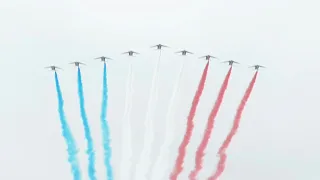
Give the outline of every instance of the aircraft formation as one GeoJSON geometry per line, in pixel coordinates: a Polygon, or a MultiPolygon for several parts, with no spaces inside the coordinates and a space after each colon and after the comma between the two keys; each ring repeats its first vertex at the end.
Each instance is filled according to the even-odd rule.
{"type": "MultiPolygon", "coordinates": [[[[168,46],[161,44],[156,44],[158,45],[151,46],[151,48],[155,48],[158,50],[162,50],[163,47],[168,48],[169,48],[168,46]]],[[[208,61],[214,59],[218,59],[217,57],[210,55],[206,55],[198,58],[204,58],[208,61]]],[[[180,55],[185,56],[188,54],[194,54],[191,52],[186,50],[182,50],[175,53],[178,54],[182,54],[180,55]]],[[[121,54],[128,54],[128,56],[133,56],[136,54],[141,54],[132,50],[130,50],[121,54]]],[[[227,60],[229,61],[224,61],[221,63],[228,63],[228,65],[233,66],[233,64],[240,64],[240,63],[233,60],[227,60]]],[[[105,62],[108,60],[112,60],[111,58],[103,56],[95,58],[95,59],[99,59],[103,62],[105,62]]],[[[49,68],[53,71],[55,71],[59,69],[62,70],[62,68],[52,65],[44,68],[49,68]]],[[[261,68],[266,68],[265,66],[259,65],[252,65],[254,66],[249,66],[249,68],[253,68],[258,71],[260,67],[261,68]]],[[[73,64],[78,67],[81,65],[87,65],[83,63],[78,61],[75,61],[68,64],[73,64]]]]}
{"type": "MultiPolygon", "coordinates": [[[[132,152],[126,153],[126,151],[130,151],[132,144],[130,138],[130,133],[126,133],[132,128],[130,123],[132,100],[132,84],[134,75],[130,65],[128,73],[125,107],[122,136],[123,149],[121,163],[121,170],[130,172],[120,179],[133,179],[140,180],[155,179],[147,176],[155,176],[151,170],[156,171],[163,171],[161,176],[165,176],[166,167],[161,164],[168,162],[167,156],[169,152],[173,129],[169,129],[171,120],[170,115],[174,105],[175,97],[178,92],[183,70],[183,62],[180,68],[179,74],[172,93],[171,99],[169,102],[165,123],[166,128],[164,145],[161,146],[158,158],[155,162],[151,162],[152,143],[154,138],[153,130],[152,109],[152,99],[156,99],[157,94],[158,68],[160,60],[162,48],[170,48],[162,44],[158,44],[150,47],[160,52],[159,58],[155,67],[152,79],[148,104],[146,112],[144,139],[143,147],[138,161],[131,164],[136,164],[134,169],[127,164],[131,157],[132,152]],[[129,175],[132,171],[133,175],[129,175]]],[[[197,89],[194,94],[189,113],[187,117],[185,133],[178,149],[178,153],[170,174],[170,180],[176,180],[185,168],[183,166],[187,148],[193,133],[195,115],[200,98],[205,87],[210,61],[216,59],[220,61],[218,57],[209,54],[198,58],[207,61],[202,73],[197,89]]],[[[213,130],[216,117],[223,102],[223,98],[228,86],[230,76],[234,65],[241,64],[233,60],[221,61],[230,66],[221,86],[216,100],[208,117],[206,125],[201,142],[198,147],[195,156],[194,168],[189,175],[189,180],[195,180],[202,168],[206,149],[213,130]]],[[[102,133],[104,156],[104,164],[106,171],[107,179],[113,180],[113,168],[111,162],[111,155],[112,147],[110,143],[110,133],[107,116],[108,98],[107,67],[106,62],[113,59],[105,56],[101,56],[93,59],[103,62],[102,100],[101,107],[100,122],[102,133]]],[[[267,67],[260,65],[249,66],[249,68],[254,68],[255,73],[246,90],[236,113],[231,130],[219,149],[218,155],[219,159],[216,169],[209,178],[211,180],[217,180],[223,171],[225,166],[226,156],[226,151],[230,144],[232,137],[236,134],[243,110],[249,98],[255,83],[259,69],[267,67]]],[[[79,67],[87,64],[77,61],[68,63],[78,68],[77,79],[81,119],[84,127],[85,137],[87,144],[88,166],[88,176],[90,180],[96,180],[94,140],[91,135],[90,127],[85,109],[83,86],[81,71],[79,67]]],[[[68,147],[68,153],[69,159],[75,159],[75,162],[70,162],[74,179],[78,180],[81,175],[81,170],[77,161],[76,144],[68,124],[65,118],[63,106],[63,99],[58,77],[56,71],[63,69],[54,65],[44,67],[54,71],[58,103],[59,116],[62,126],[63,136],[68,147]]],[[[131,50],[121,53],[130,57],[135,57],[141,53],[131,50]]],[[[173,53],[182,56],[186,56],[193,53],[185,49],[173,53]]],[[[164,179],[159,176],[158,179],[164,179]]]]}

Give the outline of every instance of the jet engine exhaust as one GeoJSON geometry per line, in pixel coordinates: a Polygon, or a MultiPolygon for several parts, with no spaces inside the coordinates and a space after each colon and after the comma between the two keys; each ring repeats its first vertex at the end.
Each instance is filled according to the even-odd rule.
{"type": "Polygon", "coordinates": [[[258,71],[256,71],[239,105],[235,116],[233,126],[230,132],[220,148],[218,154],[220,157],[220,159],[218,163],[217,168],[213,175],[211,176],[210,176],[208,180],[217,180],[223,172],[225,167],[225,163],[227,158],[226,151],[231,142],[233,137],[236,133],[236,132],[239,127],[240,122],[242,114],[246,104],[250,96],[256,81],[258,71]]]}
{"type": "Polygon", "coordinates": [[[59,114],[62,130],[62,134],[64,138],[67,145],[68,157],[69,155],[68,160],[70,164],[72,169],[73,179],[76,180],[81,180],[82,176],[81,175],[81,170],[79,164],[79,162],[77,156],[77,148],[76,143],[73,136],[66,119],[64,109],[64,102],[58,77],[57,73],[55,71],[55,82],[57,95],[58,101],[58,108],[59,114]]]}
{"type": "Polygon", "coordinates": [[[82,122],[84,127],[85,137],[87,141],[87,151],[89,163],[88,164],[88,172],[90,180],[96,180],[96,176],[95,171],[96,173],[95,166],[95,155],[93,141],[91,134],[91,132],[87,116],[85,108],[85,104],[84,97],[82,80],[80,67],[78,65],[78,74],[77,72],[78,78],[78,93],[80,105],[80,112],[82,120],[82,122]]]}
{"type": "Polygon", "coordinates": [[[187,125],[186,132],[184,136],[183,140],[180,145],[178,155],[176,159],[174,168],[172,172],[171,171],[170,179],[172,180],[176,180],[180,173],[182,172],[184,159],[186,152],[186,148],[189,143],[192,133],[194,127],[194,123],[193,121],[200,98],[202,94],[205,84],[209,65],[209,61],[208,61],[203,71],[201,79],[199,83],[198,88],[193,99],[190,111],[187,120],[187,125]]]}
{"type": "Polygon", "coordinates": [[[130,179],[130,177],[133,177],[133,170],[131,173],[131,164],[132,164],[131,160],[132,156],[132,152],[131,131],[131,115],[133,92],[133,83],[134,79],[133,66],[132,62],[130,62],[128,75],[127,78],[126,90],[125,101],[125,106],[124,113],[122,119],[122,124],[123,122],[122,129],[122,138],[121,143],[122,141],[122,145],[121,149],[122,149],[121,155],[122,153],[121,162],[121,171],[124,172],[119,175],[121,175],[121,179],[130,179]]]}
{"type": "Polygon", "coordinates": [[[103,84],[102,95],[101,112],[100,117],[102,133],[103,144],[104,152],[104,164],[106,168],[107,176],[109,180],[113,180],[113,171],[111,163],[111,159],[112,151],[110,145],[110,132],[108,123],[107,118],[108,97],[108,93],[107,74],[107,69],[106,64],[104,61],[103,76],[103,84]]]}
{"type": "Polygon", "coordinates": [[[216,101],[213,107],[209,116],[202,140],[196,152],[195,165],[195,166],[194,170],[190,173],[189,178],[191,180],[195,180],[199,172],[202,168],[203,159],[204,155],[204,152],[208,144],[212,131],[213,131],[215,119],[218,113],[224,97],[225,92],[227,88],[232,69],[232,66],[231,66],[223,82],[221,87],[216,101]]]}

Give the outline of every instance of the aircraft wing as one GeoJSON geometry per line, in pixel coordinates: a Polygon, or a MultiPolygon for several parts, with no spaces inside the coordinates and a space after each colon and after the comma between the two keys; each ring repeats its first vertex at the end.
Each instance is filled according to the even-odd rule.
{"type": "Polygon", "coordinates": [[[187,51],[186,50],[187,53],[192,54],[194,53],[187,51]]]}
{"type": "Polygon", "coordinates": [[[156,44],[158,45],[151,46],[151,48],[158,47],[159,46],[164,47],[168,47],[168,46],[160,44],[156,44]]]}
{"type": "Polygon", "coordinates": [[[53,69],[51,68],[60,69],[62,70],[62,68],[55,66],[50,66],[46,67],[43,67],[47,69],[48,68],[53,69]]]}
{"type": "Polygon", "coordinates": [[[121,54],[126,54],[130,52],[131,51],[126,51],[128,52],[124,52],[121,54]]]}
{"type": "Polygon", "coordinates": [[[79,64],[85,65],[87,65],[81,62],[79,62],[79,64]]]}
{"type": "Polygon", "coordinates": [[[102,59],[103,58],[111,60],[111,58],[103,56],[99,57],[94,59],[102,59]]]}
{"type": "Polygon", "coordinates": [[[140,54],[140,53],[132,51],[134,52],[132,53],[139,54],[140,54]]]}

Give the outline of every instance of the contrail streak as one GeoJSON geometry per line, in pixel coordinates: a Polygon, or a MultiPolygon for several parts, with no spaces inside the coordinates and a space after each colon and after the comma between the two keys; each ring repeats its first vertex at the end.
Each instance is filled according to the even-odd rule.
{"type": "Polygon", "coordinates": [[[106,168],[107,176],[108,180],[113,180],[113,171],[111,163],[111,157],[112,153],[110,145],[110,136],[109,127],[107,119],[108,96],[108,92],[107,75],[107,69],[106,64],[104,61],[103,78],[103,84],[102,97],[101,114],[100,116],[102,133],[104,152],[104,163],[106,168]]]}
{"type": "Polygon", "coordinates": [[[183,59],[179,72],[178,77],[173,89],[173,92],[170,99],[166,115],[165,122],[165,127],[166,127],[164,140],[165,139],[164,143],[160,148],[160,152],[155,164],[152,175],[152,180],[156,179],[160,180],[167,179],[163,177],[164,175],[163,171],[166,171],[166,166],[167,168],[170,166],[168,160],[169,162],[169,157],[168,157],[171,151],[170,146],[172,143],[174,135],[174,127],[173,123],[175,108],[176,97],[180,90],[180,86],[184,69],[185,65],[185,61],[183,59]],[[161,170],[159,174],[153,173],[157,170],[161,170]]]}
{"type": "Polygon", "coordinates": [[[68,160],[71,166],[73,177],[74,180],[82,180],[81,171],[77,157],[77,150],[76,143],[70,129],[65,116],[64,109],[64,103],[60,86],[57,73],[55,71],[55,82],[57,95],[58,101],[58,110],[61,124],[62,130],[62,134],[64,138],[68,148],[67,147],[68,155],[68,160]]]}
{"type": "Polygon", "coordinates": [[[216,101],[209,116],[204,134],[201,142],[198,148],[196,153],[195,164],[195,169],[190,173],[189,178],[191,180],[196,180],[196,178],[199,172],[202,168],[203,159],[204,155],[204,152],[208,144],[211,134],[213,130],[215,119],[217,115],[223,100],[225,92],[227,88],[232,69],[232,66],[231,66],[223,82],[221,87],[216,101]]]}
{"type": "Polygon", "coordinates": [[[80,104],[80,112],[82,120],[83,125],[84,127],[85,137],[87,141],[87,151],[89,163],[88,164],[88,172],[90,180],[96,180],[95,169],[95,154],[94,150],[93,141],[91,134],[89,125],[86,112],[85,109],[85,104],[83,90],[82,80],[80,68],[78,66],[78,92],[80,104]]]}
{"type": "MultiPolygon", "coordinates": [[[[146,173],[150,171],[150,160],[152,144],[152,143],[154,139],[154,132],[153,128],[154,128],[153,122],[154,120],[152,116],[154,112],[153,112],[155,107],[154,107],[152,107],[152,100],[153,100],[152,96],[155,92],[155,89],[157,89],[157,85],[161,55],[161,51],[160,49],[159,57],[155,67],[154,73],[153,75],[151,89],[149,93],[149,97],[147,109],[146,114],[145,125],[144,144],[140,158],[139,162],[140,162],[136,167],[136,175],[135,179],[138,180],[147,180],[146,173]]],[[[154,105],[155,106],[156,105],[156,101],[154,105]]]]}
{"type": "Polygon", "coordinates": [[[230,132],[220,148],[218,153],[220,157],[220,159],[218,163],[217,168],[213,175],[207,179],[210,180],[217,180],[222,173],[223,173],[225,167],[226,157],[227,159],[226,151],[231,142],[232,139],[236,132],[239,127],[240,122],[243,111],[247,101],[248,101],[249,98],[253,89],[257,76],[258,71],[256,71],[241,101],[239,106],[238,107],[234,120],[233,126],[230,132]]]}
{"type": "Polygon", "coordinates": [[[121,172],[121,179],[125,180],[130,179],[130,175],[132,163],[131,160],[132,156],[132,152],[131,131],[131,118],[130,120],[131,114],[132,105],[133,91],[133,82],[134,76],[133,71],[132,62],[130,62],[129,72],[128,74],[127,81],[125,105],[125,109],[122,122],[123,122],[122,127],[122,147],[121,172]]]}
{"type": "Polygon", "coordinates": [[[176,180],[180,173],[182,172],[183,168],[184,159],[186,152],[186,148],[189,144],[194,126],[194,122],[193,121],[197,108],[201,96],[205,85],[207,74],[209,65],[209,61],[208,61],[202,75],[201,79],[199,83],[198,88],[193,99],[189,114],[187,120],[187,125],[186,132],[182,141],[179,147],[179,150],[178,155],[176,159],[174,168],[170,176],[170,180],[176,180]]]}

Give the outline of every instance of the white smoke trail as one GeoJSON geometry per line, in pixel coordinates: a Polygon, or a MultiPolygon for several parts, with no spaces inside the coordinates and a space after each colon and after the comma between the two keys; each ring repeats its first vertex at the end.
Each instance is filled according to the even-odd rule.
{"type": "Polygon", "coordinates": [[[168,172],[166,170],[166,168],[172,167],[171,166],[168,161],[169,157],[168,156],[171,151],[170,150],[170,146],[172,143],[174,135],[174,133],[173,133],[175,130],[173,122],[175,121],[174,118],[174,113],[173,115],[175,108],[176,97],[179,92],[184,68],[185,64],[184,60],[183,60],[179,73],[178,78],[175,84],[171,98],[169,102],[168,110],[166,116],[165,126],[166,128],[165,133],[164,142],[160,149],[160,152],[155,164],[154,168],[152,172],[152,180],[156,179],[158,180],[169,179],[165,177],[164,176],[164,172],[168,172]],[[160,173],[154,173],[158,171],[160,173]]]}
{"type": "Polygon", "coordinates": [[[131,111],[132,107],[133,89],[133,81],[134,77],[132,65],[132,62],[130,62],[129,73],[128,72],[126,91],[125,110],[123,115],[122,126],[122,148],[121,146],[122,152],[121,166],[120,174],[121,180],[125,180],[132,179],[129,177],[131,166],[132,149],[131,134],[131,111]]]}
{"type": "Polygon", "coordinates": [[[153,95],[157,89],[158,78],[160,63],[161,55],[161,51],[160,49],[159,57],[157,62],[155,68],[151,84],[151,89],[149,93],[149,97],[147,109],[146,114],[146,118],[144,123],[145,127],[144,142],[143,148],[138,162],[139,162],[136,167],[136,173],[135,180],[147,180],[147,179],[146,175],[150,167],[150,159],[152,147],[152,143],[154,139],[154,132],[153,127],[154,129],[153,120],[154,120],[152,116],[153,115],[156,104],[156,98],[155,101],[154,106],[152,106],[153,95]]]}

